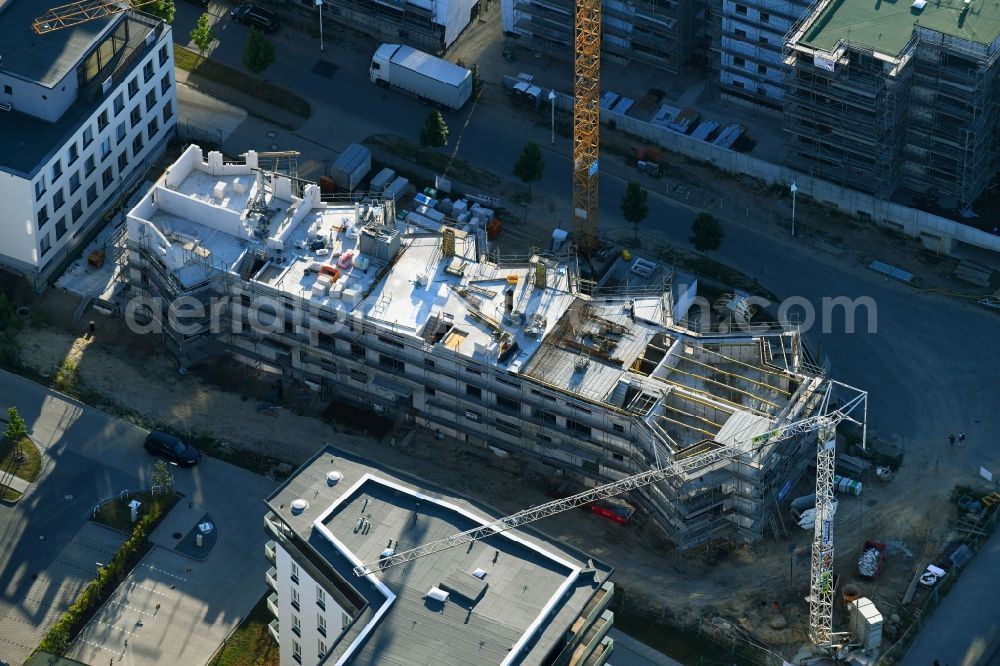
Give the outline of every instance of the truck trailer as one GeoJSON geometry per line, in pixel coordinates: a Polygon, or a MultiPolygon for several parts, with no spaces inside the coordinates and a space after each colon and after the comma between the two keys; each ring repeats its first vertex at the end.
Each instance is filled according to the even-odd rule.
{"type": "Polygon", "coordinates": [[[473,84],[471,71],[432,55],[405,45],[393,44],[382,44],[376,51],[372,59],[370,70],[371,82],[393,88],[417,98],[459,110],[471,97],[473,84]]]}

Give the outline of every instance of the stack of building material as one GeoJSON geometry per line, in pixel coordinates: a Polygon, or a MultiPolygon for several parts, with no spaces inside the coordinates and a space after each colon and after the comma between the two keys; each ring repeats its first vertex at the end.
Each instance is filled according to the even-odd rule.
{"type": "Polygon", "coordinates": [[[409,183],[408,179],[401,176],[399,176],[392,181],[385,189],[384,196],[395,201],[408,189],[409,183]]]}
{"type": "Polygon", "coordinates": [[[862,492],[862,482],[850,479],[836,474],[833,479],[835,488],[838,492],[850,494],[857,496],[862,492]]]}
{"type": "Polygon", "coordinates": [[[861,645],[863,651],[867,652],[880,649],[883,619],[880,613],[872,601],[866,597],[862,597],[849,603],[850,627],[850,632],[861,645]]]}
{"type": "Polygon", "coordinates": [[[378,193],[382,192],[385,188],[395,177],[395,171],[387,167],[381,170],[376,176],[372,178],[369,189],[373,192],[378,193]]]}
{"type": "Polygon", "coordinates": [[[650,121],[653,124],[664,126],[669,125],[680,113],[680,109],[664,103],[660,105],[654,113],[650,121]]]}
{"type": "Polygon", "coordinates": [[[684,134],[687,134],[691,127],[700,120],[700,115],[696,110],[688,108],[684,110],[676,116],[672,122],[666,124],[667,129],[684,134]]]}
{"type": "Polygon", "coordinates": [[[719,123],[709,120],[700,122],[691,135],[692,137],[703,141],[707,141],[709,135],[719,127],[719,123]]]}
{"type": "Polygon", "coordinates": [[[600,109],[611,109],[618,101],[620,97],[618,94],[612,91],[608,90],[601,95],[600,102],[600,109]]]}
{"type": "Polygon", "coordinates": [[[734,123],[725,127],[714,140],[712,144],[725,148],[731,148],[738,138],[742,135],[744,128],[737,123],[734,123]]]}

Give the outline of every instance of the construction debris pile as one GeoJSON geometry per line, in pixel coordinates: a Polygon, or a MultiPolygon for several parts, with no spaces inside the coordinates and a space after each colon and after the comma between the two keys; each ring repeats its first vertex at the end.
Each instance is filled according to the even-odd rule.
{"type": "Polygon", "coordinates": [[[881,557],[880,551],[874,547],[869,547],[862,551],[858,561],[858,571],[862,576],[869,577],[874,577],[878,572],[879,564],[881,557]]]}

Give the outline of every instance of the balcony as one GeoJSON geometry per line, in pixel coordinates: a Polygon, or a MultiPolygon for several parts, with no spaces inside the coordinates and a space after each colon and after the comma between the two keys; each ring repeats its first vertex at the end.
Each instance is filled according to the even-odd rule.
{"type": "Polygon", "coordinates": [[[278,596],[276,592],[270,595],[267,600],[267,606],[269,610],[276,618],[279,614],[278,603],[278,596]]]}
{"type": "Polygon", "coordinates": [[[280,643],[279,623],[277,618],[268,624],[268,630],[271,635],[276,642],[280,643]]]}
{"type": "Polygon", "coordinates": [[[265,556],[270,563],[276,564],[276,543],[273,539],[265,543],[265,556]]]}
{"type": "Polygon", "coordinates": [[[266,579],[268,584],[274,591],[278,591],[277,580],[277,571],[275,567],[271,567],[266,574],[266,579]]]}

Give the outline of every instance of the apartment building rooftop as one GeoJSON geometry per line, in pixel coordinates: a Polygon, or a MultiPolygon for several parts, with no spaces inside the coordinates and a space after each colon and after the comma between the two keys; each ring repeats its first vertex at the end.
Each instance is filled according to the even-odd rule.
{"type": "Polygon", "coordinates": [[[550,653],[613,570],[578,552],[523,532],[509,532],[356,578],[353,567],[377,560],[388,550],[401,551],[491,522],[490,514],[469,501],[440,490],[428,488],[403,473],[373,468],[370,463],[327,446],[308,461],[265,502],[271,511],[293,532],[286,538],[292,547],[319,557],[325,571],[354,609],[350,628],[333,646],[324,663],[385,664],[539,664],[550,653]],[[448,594],[443,603],[428,595],[436,589],[448,594]],[[306,509],[293,509],[295,500],[306,500],[306,509]]]}
{"type": "Polygon", "coordinates": [[[872,2],[868,0],[830,0],[817,6],[807,23],[800,41],[805,44],[830,53],[840,41],[852,43],[892,56],[900,55],[910,40],[917,26],[974,43],[991,46],[1000,35],[1000,7],[986,0],[936,0],[932,2],[903,0],[872,2]]]}
{"type": "Polygon", "coordinates": [[[20,77],[52,87],[63,79],[65,75],[75,68],[82,58],[100,39],[105,31],[117,19],[113,16],[88,21],[75,26],[38,35],[32,29],[33,21],[58,3],[29,0],[0,0],[0,33],[3,43],[3,60],[0,67],[20,77]]]}
{"type": "MultiPolygon", "coordinates": [[[[24,0],[0,0],[0,71],[51,88],[64,79],[67,74],[80,65],[82,59],[105,35],[106,28],[120,17],[116,16],[86,22],[73,27],[38,35],[32,31],[32,21],[44,12],[44,6],[24,0]]],[[[103,76],[78,90],[76,99],[55,123],[19,110],[16,98],[10,110],[0,112],[3,128],[0,134],[0,169],[29,176],[55,151],[60,149],[83,121],[95,112],[96,107],[105,101],[100,88],[107,77],[103,76]]],[[[136,13],[127,13],[120,19],[125,28],[122,35],[124,39],[115,57],[119,63],[128,63],[130,54],[146,47],[147,34],[158,28],[158,21],[136,13]]],[[[117,64],[111,78],[119,72],[117,64]]]]}

